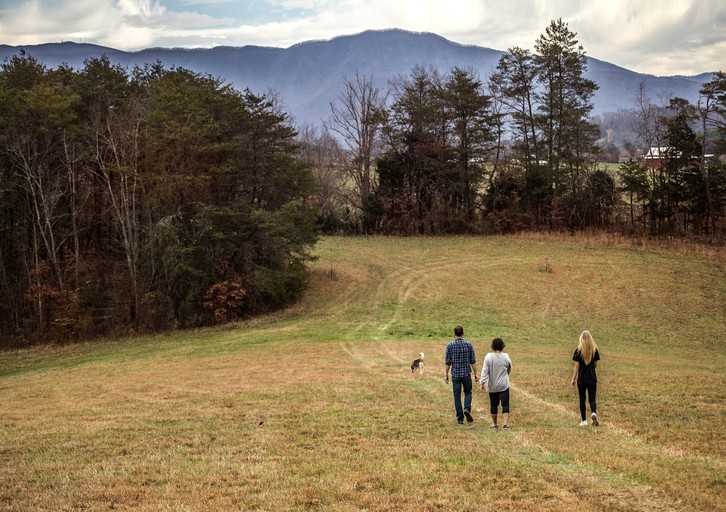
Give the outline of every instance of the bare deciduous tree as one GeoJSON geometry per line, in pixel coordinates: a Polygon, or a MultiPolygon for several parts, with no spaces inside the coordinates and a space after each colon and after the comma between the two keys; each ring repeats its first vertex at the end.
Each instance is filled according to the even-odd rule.
{"type": "Polygon", "coordinates": [[[380,150],[379,137],[387,95],[382,94],[379,88],[374,86],[372,77],[361,76],[357,71],[354,79],[344,78],[344,88],[335,101],[330,101],[331,119],[325,126],[341,136],[347,152],[350,176],[355,186],[355,196],[351,198],[351,203],[359,212],[359,230],[363,232],[363,213],[370,195],[375,188],[375,179],[373,171],[374,162],[380,150]]]}
{"type": "Polygon", "coordinates": [[[142,191],[142,185],[139,169],[142,106],[137,102],[132,102],[127,109],[118,109],[111,105],[106,113],[98,109],[92,119],[93,154],[96,167],[95,172],[106,192],[110,205],[111,213],[117,226],[125,256],[129,274],[132,297],[132,320],[137,328],[140,296],[139,285],[139,262],[141,239],[141,228],[139,220],[139,198],[142,191]]]}
{"type": "MultiPolygon", "coordinates": [[[[312,171],[317,185],[316,196],[316,203],[325,222],[335,222],[339,219],[345,220],[347,207],[349,202],[344,194],[347,169],[345,155],[339,141],[326,129],[320,130],[310,125],[306,125],[298,129],[298,137],[303,145],[302,154],[312,166],[312,171]]],[[[335,226],[325,226],[327,230],[335,226]]]]}

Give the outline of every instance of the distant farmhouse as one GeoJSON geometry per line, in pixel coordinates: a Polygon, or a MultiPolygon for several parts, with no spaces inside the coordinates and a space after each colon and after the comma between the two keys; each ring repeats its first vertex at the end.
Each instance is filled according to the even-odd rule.
{"type": "MultiPolygon", "coordinates": [[[[648,168],[655,169],[660,168],[670,162],[673,157],[679,158],[681,156],[679,152],[675,152],[672,147],[651,147],[647,153],[643,157],[643,164],[648,168]]],[[[701,156],[699,155],[689,157],[689,166],[699,166],[700,164],[701,156]]],[[[713,154],[705,154],[705,160],[707,161],[713,158],[713,154]]]]}

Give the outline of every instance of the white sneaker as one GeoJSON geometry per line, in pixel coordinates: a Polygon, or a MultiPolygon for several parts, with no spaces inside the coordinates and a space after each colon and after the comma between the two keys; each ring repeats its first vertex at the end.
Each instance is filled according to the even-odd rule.
{"type": "Polygon", "coordinates": [[[587,427],[588,425],[588,424],[587,420],[584,420],[580,422],[580,427],[587,427]]]}
{"type": "Polygon", "coordinates": [[[598,417],[596,413],[594,411],[591,415],[592,423],[593,426],[598,426],[599,424],[598,417]]]}

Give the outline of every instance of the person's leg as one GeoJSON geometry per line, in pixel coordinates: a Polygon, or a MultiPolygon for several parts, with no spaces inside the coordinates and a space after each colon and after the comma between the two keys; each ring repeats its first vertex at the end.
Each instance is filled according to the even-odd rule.
{"type": "Polygon", "coordinates": [[[490,403],[490,412],[492,419],[492,427],[498,427],[497,416],[500,398],[499,397],[499,393],[489,393],[490,403]]]}
{"type": "Polygon", "coordinates": [[[579,401],[579,405],[581,414],[581,418],[582,422],[586,422],[586,386],[578,384],[579,401]]]}
{"type": "Polygon", "coordinates": [[[597,383],[587,385],[587,390],[589,403],[591,412],[596,413],[597,411],[596,397],[597,389],[597,383]]]}
{"type": "Polygon", "coordinates": [[[463,409],[461,399],[461,391],[462,383],[461,379],[456,378],[452,378],[452,384],[457,421],[462,424],[464,417],[463,413],[463,409]]]}
{"type": "Polygon", "coordinates": [[[464,409],[463,413],[469,423],[474,420],[470,413],[471,409],[472,401],[472,380],[470,375],[462,379],[462,384],[465,398],[464,403],[464,409]]]}
{"type": "Polygon", "coordinates": [[[502,407],[502,412],[504,427],[508,428],[509,420],[509,413],[510,409],[509,404],[509,389],[508,389],[500,393],[499,394],[502,407]]]}
{"type": "Polygon", "coordinates": [[[592,422],[595,426],[599,425],[599,421],[597,413],[596,395],[597,391],[597,384],[593,383],[587,387],[592,422]]]}

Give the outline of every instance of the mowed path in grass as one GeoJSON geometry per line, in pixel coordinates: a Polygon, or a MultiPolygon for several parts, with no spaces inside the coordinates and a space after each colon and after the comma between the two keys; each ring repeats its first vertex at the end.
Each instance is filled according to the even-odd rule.
{"type": "Polygon", "coordinates": [[[240,325],[143,338],[0,353],[0,510],[629,510],[726,510],[726,372],[726,286],[723,255],[624,247],[582,240],[563,241],[514,238],[443,237],[439,238],[327,238],[318,246],[310,291],[300,304],[282,313],[240,325]],[[489,431],[487,396],[475,390],[473,424],[458,426],[455,421],[450,387],[443,382],[443,352],[456,324],[463,325],[481,363],[493,336],[503,337],[512,358],[512,432],[489,431]],[[580,331],[591,329],[602,353],[599,393],[601,427],[580,429],[576,390],[569,388],[572,354],[580,331]],[[424,375],[412,374],[409,365],[421,350],[427,355],[424,375]]]}

